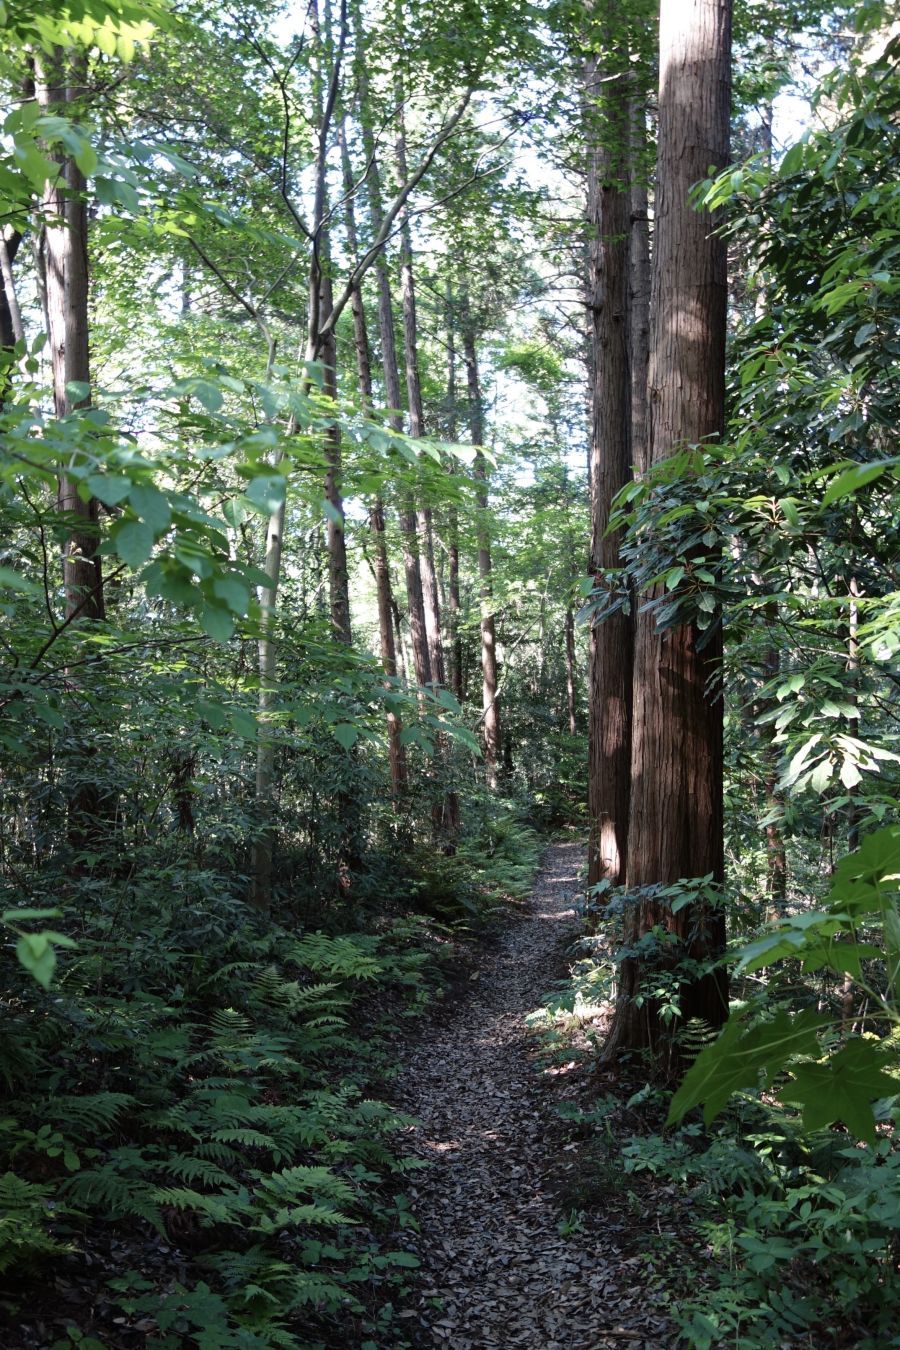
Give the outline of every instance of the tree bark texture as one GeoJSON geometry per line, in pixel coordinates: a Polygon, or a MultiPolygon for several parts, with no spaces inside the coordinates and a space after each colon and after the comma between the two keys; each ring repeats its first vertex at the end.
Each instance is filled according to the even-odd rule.
{"type": "MultiPolygon", "coordinates": [[[[58,181],[45,184],[43,205],[43,271],[56,417],[62,418],[90,403],[89,391],[73,397],[68,386],[73,382],[88,388],[90,382],[88,305],[89,301],[87,183],[73,157],[59,153],[54,158],[59,167],[58,181]]],[[[99,552],[98,503],[94,497],[85,502],[78,494],[76,482],[63,474],[58,485],[58,506],[69,527],[63,554],[66,617],[102,620],[105,616],[102,570],[99,552]]],[[[38,72],[36,90],[42,113],[71,112],[71,106],[83,93],[84,58],[69,58],[57,51],[38,72]]]]}
{"type": "MultiPolygon", "coordinates": [[[[726,285],[726,249],[709,214],[694,210],[689,197],[692,185],[726,163],[729,149],[731,8],[727,0],[661,0],[659,126],[650,375],[651,462],[656,465],[682,446],[720,435],[724,429],[726,285]]],[[[631,807],[626,879],[630,889],[712,874],[717,882],[723,879],[722,708],[719,696],[720,637],[698,647],[699,632],[690,624],[658,633],[653,613],[639,615],[636,632],[631,807]]],[[[645,894],[633,905],[626,938],[635,939],[659,923],[680,939],[680,952],[699,961],[718,956],[724,948],[724,917],[721,909],[691,904],[673,915],[666,904],[645,894]]],[[[606,1053],[649,1046],[675,1063],[678,1052],[651,999],[639,1007],[632,1001],[642,975],[636,961],[623,964],[616,1013],[606,1053]]],[[[727,980],[719,970],[681,985],[681,1025],[695,1017],[717,1027],[727,1016],[727,980]]]]}
{"type": "MultiPolygon", "coordinates": [[[[586,80],[589,112],[594,120],[594,140],[588,166],[589,271],[588,284],[593,378],[590,453],[590,484],[592,525],[591,567],[596,587],[606,588],[609,571],[618,567],[622,532],[607,534],[613,498],[631,479],[631,395],[629,349],[629,239],[630,233],[629,146],[629,87],[627,71],[608,70],[595,59],[588,64],[586,80]]],[[[589,759],[589,838],[588,885],[607,879],[616,885],[623,879],[628,840],[631,749],[633,622],[621,609],[592,627],[590,640],[589,759]]]]}
{"type": "Polygon", "coordinates": [[[644,99],[632,96],[630,104],[630,218],[629,263],[630,290],[629,295],[629,356],[631,376],[631,459],[634,472],[640,475],[646,471],[649,461],[649,420],[648,395],[651,271],[648,190],[645,178],[645,162],[647,134],[644,99]]]}

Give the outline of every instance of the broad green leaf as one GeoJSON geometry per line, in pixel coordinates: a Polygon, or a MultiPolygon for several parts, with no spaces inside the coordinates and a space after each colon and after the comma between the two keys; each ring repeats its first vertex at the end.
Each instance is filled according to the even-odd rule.
{"type": "Polygon", "coordinates": [[[246,498],[264,514],[272,514],[284,503],[286,494],[286,478],[280,474],[259,475],[250,481],[245,491],[246,498]]]}
{"type": "Polygon", "coordinates": [[[810,1130],[820,1129],[840,1120],[858,1138],[874,1144],[876,1137],[872,1100],[900,1094],[900,1080],[884,1071],[893,1064],[871,1039],[855,1038],[823,1062],[798,1065],[794,1068],[792,1081],[778,1091],[782,1101],[802,1105],[804,1126],[810,1130]]]}
{"type": "Polygon", "coordinates": [[[112,506],[116,505],[127,497],[132,489],[132,481],[126,477],[108,474],[92,474],[85,481],[90,494],[106,505],[112,506]]]}
{"type": "Polygon", "coordinates": [[[16,945],[16,954],[20,963],[46,991],[49,988],[57,962],[56,951],[44,933],[32,933],[21,936],[16,945]]]}
{"type": "Polygon", "coordinates": [[[779,1010],[771,1020],[759,1021],[749,1026],[738,1018],[729,1021],[715,1042],[701,1051],[672,1100],[667,1123],[678,1123],[691,1108],[703,1103],[704,1119],[708,1125],[724,1108],[731,1096],[737,1091],[756,1088],[763,1073],[770,1079],[796,1055],[819,1055],[817,1033],[830,1022],[828,1017],[809,1009],[792,1018],[785,1010],[779,1010]]]}
{"type": "Polygon", "coordinates": [[[355,744],[359,737],[359,731],[357,727],[350,723],[339,723],[331,727],[332,734],[339,743],[344,749],[349,750],[355,744]]]}
{"type": "Polygon", "coordinates": [[[113,539],[114,547],[119,557],[130,567],[135,570],[148,560],[153,550],[154,540],[153,532],[149,525],[141,521],[127,521],[116,530],[113,539]]]}
{"type": "Polygon", "coordinates": [[[202,607],[200,614],[200,620],[203,630],[216,641],[223,642],[229,641],[234,632],[234,622],[230,611],[225,608],[205,603],[202,607]]]}
{"type": "Polygon", "coordinates": [[[892,459],[879,462],[856,465],[841,472],[830,483],[823,497],[823,506],[827,506],[838,500],[850,495],[879,478],[889,469],[896,466],[898,460],[892,459]]]}
{"type": "Polygon", "coordinates": [[[243,581],[232,575],[227,575],[213,579],[213,591],[215,596],[225,601],[229,608],[234,614],[241,615],[246,614],[250,599],[250,589],[243,581]]]}
{"type": "Polygon", "coordinates": [[[128,497],[129,503],[135,512],[150,528],[156,538],[166,531],[171,523],[172,515],[168,500],[163,493],[151,485],[142,485],[131,488],[128,497]]]}

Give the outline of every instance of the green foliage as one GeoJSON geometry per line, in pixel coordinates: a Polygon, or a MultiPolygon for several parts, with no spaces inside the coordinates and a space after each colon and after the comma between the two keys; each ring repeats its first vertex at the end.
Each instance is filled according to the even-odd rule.
{"type": "MultiPolygon", "coordinates": [[[[802,1104],[805,1126],[812,1131],[839,1120],[859,1138],[875,1144],[876,1134],[872,1102],[900,1095],[900,1080],[891,1073],[897,1057],[866,1034],[841,1042],[839,1014],[807,1009],[794,1015],[781,1007],[762,1016],[732,1017],[718,1039],[698,1056],[673,1099],[669,1122],[679,1122],[691,1108],[703,1102],[707,1124],[721,1112],[734,1092],[757,1087],[762,1074],[767,1085],[774,1086],[782,1101],[802,1104]],[[785,1068],[792,1074],[786,1083],[775,1083],[785,1068]]],[[[826,910],[776,922],[771,933],[737,950],[738,970],[752,971],[789,956],[799,961],[805,970],[849,972],[866,992],[869,1006],[859,1022],[881,1030],[897,1026],[895,995],[898,961],[897,937],[900,932],[900,827],[887,827],[867,837],[858,853],[847,856],[838,866],[826,910]]],[[[767,994],[767,1005],[777,1001],[777,980],[767,994]]]]}
{"type": "Polygon", "coordinates": [[[406,922],[379,934],[305,934],[252,921],[244,906],[226,895],[221,877],[199,904],[198,878],[185,870],[156,885],[147,879],[129,890],[127,927],[122,926],[121,896],[109,887],[47,1002],[23,972],[8,1018],[3,1055],[10,1090],[0,1131],[4,1151],[16,1168],[0,1182],[0,1267],[41,1276],[48,1261],[66,1252],[74,1270],[105,1232],[118,1238],[95,1274],[107,1282],[120,1316],[152,1321],[162,1344],[303,1345],[303,1326],[351,1306],[363,1314],[359,1289],[394,1280],[414,1259],[397,1248],[402,1220],[391,1194],[405,1167],[392,1140],[406,1122],[399,1113],[366,1095],[367,1079],[377,1071],[380,1044],[353,1028],[370,991],[402,1008],[421,1005],[428,954],[421,945],[426,930],[406,922]],[[174,1288],[165,1271],[129,1276],[152,1232],[177,1251],[190,1277],[174,1288]],[[143,933],[126,966],[118,962],[104,934],[104,918],[115,918],[117,938],[143,933]]]}

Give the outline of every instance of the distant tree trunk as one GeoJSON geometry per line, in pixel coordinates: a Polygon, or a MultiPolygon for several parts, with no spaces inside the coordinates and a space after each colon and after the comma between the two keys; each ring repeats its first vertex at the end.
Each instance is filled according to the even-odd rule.
{"type": "MultiPolygon", "coordinates": [[[[631,478],[631,392],[629,362],[629,241],[630,229],[629,154],[629,85],[627,71],[612,71],[592,59],[587,72],[588,105],[595,121],[588,175],[588,217],[591,230],[588,285],[591,320],[593,384],[590,454],[590,484],[592,525],[591,568],[597,587],[606,588],[608,570],[618,567],[621,533],[606,535],[614,496],[631,478]]],[[[589,836],[588,885],[607,879],[617,885],[623,878],[627,852],[631,761],[633,625],[631,617],[620,610],[592,626],[590,644],[589,757],[589,836]]]]}
{"type": "MultiPolygon", "coordinates": [[[[390,682],[397,677],[397,665],[393,626],[393,599],[386,538],[383,502],[377,496],[368,515],[374,550],[373,572],[375,577],[383,671],[390,682]]],[[[373,389],[370,348],[363,300],[360,289],[355,287],[351,301],[358,377],[363,408],[370,415],[372,407],[373,389]]],[[[351,258],[356,262],[359,253],[354,204],[354,180],[343,120],[340,126],[340,136],[345,204],[345,222],[351,258]]],[[[402,723],[395,712],[387,711],[390,774],[395,805],[405,785],[407,776],[405,750],[401,741],[402,723]]]]}
{"type": "MultiPolygon", "coordinates": [[[[488,487],[486,462],[483,454],[477,449],[473,469],[476,485],[476,532],[481,593],[481,648],[483,687],[483,739],[486,776],[489,787],[496,790],[502,751],[493,591],[492,563],[488,517],[488,487]]],[[[484,444],[483,410],[475,332],[465,294],[463,300],[463,346],[467,375],[470,434],[473,445],[478,448],[484,444]]]]}
{"type": "MultiPolygon", "coordinates": [[[[416,438],[424,437],[426,432],[419,366],[417,309],[413,267],[412,243],[408,212],[404,211],[401,218],[400,241],[400,263],[405,363],[410,434],[416,438]]],[[[443,685],[445,680],[439,604],[434,558],[432,511],[427,505],[420,505],[416,512],[419,563],[431,679],[433,685],[443,685]]],[[[398,172],[401,182],[408,177],[404,122],[401,97],[396,146],[398,172]]]]}
{"type": "MultiPolygon", "coordinates": [[[[410,431],[413,437],[422,438],[426,432],[419,366],[416,299],[413,268],[412,240],[408,212],[404,211],[401,218],[400,247],[401,284],[404,326],[404,346],[410,431]]],[[[434,689],[446,683],[437,578],[435,569],[432,509],[423,503],[416,511],[420,576],[431,682],[434,689]]],[[[431,810],[436,833],[446,836],[454,835],[459,825],[459,800],[456,792],[444,792],[431,810]]],[[[401,182],[408,178],[403,103],[400,98],[396,147],[398,172],[401,182]]],[[[439,759],[449,771],[450,749],[445,735],[438,735],[439,759]]]]}
{"type": "MultiPolygon", "coordinates": [[[[787,859],[783,835],[778,820],[771,818],[781,813],[783,800],[778,788],[778,749],[774,741],[775,727],[770,723],[760,728],[764,739],[762,754],[764,769],[764,797],[767,822],[765,827],[767,872],[767,921],[783,917],[786,911],[787,887],[787,859]]],[[[767,684],[778,677],[781,666],[780,651],[774,640],[778,619],[778,601],[770,601],[766,606],[766,625],[772,640],[763,655],[763,677],[767,684]]],[[[766,698],[759,706],[759,716],[776,706],[774,698],[766,698]]]]}
{"type": "MultiPolygon", "coordinates": [[[[418,548],[415,506],[406,496],[398,513],[404,561],[412,651],[417,682],[424,687],[431,683],[431,675],[422,581],[418,548]]],[[[383,378],[391,425],[395,431],[402,431],[402,400],[394,325],[393,308],[387,260],[383,252],[378,255],[375,265],[383,378]]],[[[359,73],[360,123],[368,171],[367,181],[372,232],[376,236],[385,218],[375,138],[371,126],[366,72],[361,66],[359,73]]]]}
{"type": "MultiPolygon", "coordinates": [[[[693,210],[689,197],[691,185],[726,163],[729,145],[731,8],[727,0],[661,0],[659,128],[650,379],[651,461],[658,464],[681,446],[723,434],[725,389],[726,249],[708,213],[693,210]]],[[[658,634],[653,613],[638,616],[635,655],[632,791],[626,881],[631,889],[711,874],[717,882],[723,879],[722,710],[719,688],[721,635],[698,650],[699,632],[690,624],[658,634]]],[[[625,939],[632,943],[659,923],[680,939],[680,953],[699,961],[717,957],[724,949],[724,912],[702,904],[686,906],[674,915],[665,903],[645,896],[632,905],[625,939]]],[[[621,967],[616,1012],[605,1054],[651,1047],[661,1065],[677,1063],[677,1049],[652,997],[639,1005],[633,1000],[641,982],[641,965],[631,957],[621,967]]],[[[715,1028],[727,1017],[727,981],[723,970],[681,984],[681,1024],[698,1017],[715,1028]]]]}
{"type": "MultiPolygon", "coordinates": [[[[463,663],[461,629],[459,529],[458,512],[455,502],[450,501],[447,508],[449,628],[450,646],[450,688],[459,703],[463,702],[463,663]]],[[[458,434],[457,411],[455,327],[452,310],[452,297],[448,292],[448,324],[447,341],[448,363],[447,404],[447,437],[452,444],[456,441],[458,434]]]]}
{"type": "MultiPolygon", "coordinates": [[[[349,647],[352,641],[349,594],[349,581],[345,531],[346,520],[340,483],[341,469],[341,431],[336,423],[325,432],[326,463],[325,496],[332,509],[327,522],[327,546],[329,569],[329,587],[331,619],[334,637],[349,647]]],[[[337,396],[336,345],[334,329],[328,328],[320,349],[324,372],[323,392],[336,403],[337,396]]],[[[327,256],[323,260],[323,269],[320,279],[319,321],[323,325],[333,309],[332,284],[327,270],[329,263],[327,256]]]]}
{"type": "Polygon", "coordinates": [[[10,227],[3,225],[0,229],[0,351],[12,349],[16,342],[24,340],[24,329],[14,281],[13,266],[21,240],[21,235],[10,227]]]}
{"type": "Polygon", "coordinates": [[[569,604],[566,609],[565,624],[565,649],[567,705],[569,734],[574,737],[577,733],[576,697],[575,658],[575,621],[573,605],[569,604]]]}

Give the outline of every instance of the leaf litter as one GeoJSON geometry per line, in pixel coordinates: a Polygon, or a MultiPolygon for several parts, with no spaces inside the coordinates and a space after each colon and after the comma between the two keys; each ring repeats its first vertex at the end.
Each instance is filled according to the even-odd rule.
{"type": "MultiPolygon", "coordinates": [[[[411,1205],[421,1227],[415,1243],[421,1266],[401,1323],[413,1346],[461,1349],[595,1350],[628,1344],[650,1350],[673,1345],[678,1338],[663,1308],[653,1305],[643,1253],[635,1251],[633,1223],[623,1222],[621,1194],[567,1223],[559,1198],[568,1173],[582,1165],[553,1103],[568,1064],[549,1075],[536,1070],[534,1037],[525,1020],[540,1005],[562,962],[562,951],[581,931],[574,907],[583,846],[566,842],[548,848],[527,908],[504,928],[497,946],[482,953],[475,974],[405,1056],[397,1086],[403,1104],[419,1122],[409,1133],[409,1152],[428,1163],[409,1187],[411,1205]]],[[[655,1218],[646,1214],[641,1221],[648,1235],[655,1218]]]]}

